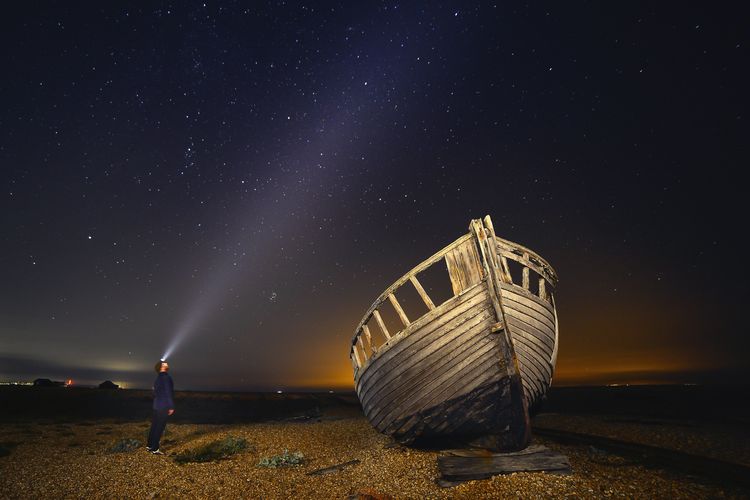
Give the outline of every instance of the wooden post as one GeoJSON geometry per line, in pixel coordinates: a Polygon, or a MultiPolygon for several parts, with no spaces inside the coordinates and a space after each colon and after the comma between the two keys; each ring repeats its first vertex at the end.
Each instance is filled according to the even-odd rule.
{"type": "Polygon", "coordinates": [[[387,328],[378,310],[376,308],[373,312],[373,317],[375,317],[377,323],[387,340],[391,338],[387,328]]]}
{"type": "Polygon", "coordinates": [[[410,280],[419,294],[422,299],[429,310],[435,309],[435,306],[431,299],[426,292],[419,281],[417,280],[416,276],[411,276],[410,280]]]}
{"type": "Polygon", "coordinates": [[[362,366],[362,362],[357,351],[357,347],[355,344],[352,349],[353,354],[357,365],[357,368],[360,368],[362,366]]]}
{"type": "Polygon", "coordinates": [[[508,284],[513,284],[512,277],[510,273],[508,263],[506,257],[501,254],[498,250],[498,246],[494,229],[490,216],[488,214],[484,219],[484,225],[488,230],[491,250],[492,254],[500,257],[499,267],[501,272],[500,277],[502,281],[508,284]]]}
{"type": "Polygon", "coordinates": [[[358,338],[358,345],[360,348],[361,349],[364,361],[366,362],[368,358],[367,355],[362,339],[361,334],[358,338]]]}
{"type": "MultiPolygon", "coordinates": [[[[529,290],[529,268],[525,265],[523,265],[522,272],[522,287],[527,290],[529,290]]],[[[527,262],[529,259],[529,254],[524,252],[523,257],[527,262]]]]}
{"type": "Polygon", "coordinates": [[[548,300],[547,298],[545,278],[541,277],[539,279],[539,297],[543,300],[548,300]]]}
{"type": "Polygon", "coordinates": [[[366,339],[372,353],[374,354],[377,350],[372,341],[371,333],[369,329],[368,325],[364,324],[363,323],[362,330],[364,333],[366,339]]]}
{"type": "Polygon", "coordinates": [[[392,293],[387,297],[393,306],[402,322],[404,327],[409,326],[410,322],[407,316],[397,300],[394,294],[392,293]]]}

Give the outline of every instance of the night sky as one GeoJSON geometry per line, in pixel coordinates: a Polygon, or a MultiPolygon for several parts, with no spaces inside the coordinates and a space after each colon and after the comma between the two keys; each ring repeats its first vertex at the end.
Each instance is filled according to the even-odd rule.
{"type": "Polygon", "coordinates": [[[746,367],[750,331],[740,310],[747,301],[743,246],[747,193],[740,175],[748,166],[748,33],[745,12],[727,5],[696,8],[677,2],[428,3],[221,3],[17,2],[4,8],[0,27],[0,380],[71,379],[86,385],[110,379],[130,387],[150,387],[154,364],[172,342],[177,345],[169,357],[177,389],[352,389],[348,351],[354,328],[373,300],[403,273],[468,230],[469,220],[491,214],[498,235],[532,248],[552,263],[561,278],[556,294],[560,327],[560,350],[554,384],[729,382],[746,367]]]}

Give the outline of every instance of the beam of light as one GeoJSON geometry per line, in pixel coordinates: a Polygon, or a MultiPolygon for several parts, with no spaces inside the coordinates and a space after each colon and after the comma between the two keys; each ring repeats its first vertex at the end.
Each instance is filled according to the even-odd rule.
{"type": "MultiPolygon", "coordinates": [[[[236,217],[239,222],[235,227],[257,227],[259,221],[270,221],[271,231],[277,234],[285,234],[289,230],[295,229],[295,214],[307,213],[316,197],[322,200],[315,208],[322,212],[326,197],[325,190],[329,189],[333,179],[327,179],[326,175],[341,175],[334,167],[336,163],[348,160],[340,155],[330,158],[322,152],[339,151],[364,125],[365,120],[357,114],[364,114],[355,103],[351,105],[357,112],[351,111],[347,108],[340,109],[333,117],[319,117],[310,123],[329,123],[334,124],[323,133],[318,133],[316,140],[308,142],[274,162],[283,165],[280,169],[285,175],[273,177],[284,192],[284,196],[279,196],[279,192],[270,188],[251,201],[252,207],[236,217]]],[[[254,270],[258,269],[274,257],[278,249],[272,237],[267,234],[261,234],[253,242],[256,250],[243,257],[229,253],[226,259],[218,265],[204,288],[195,299],[170,337],[161,359],[167,360],[190,338],[196,334],[212,313],[219,309],[229,290],[238,284],[254,270]]],[[[352,100],[362,100],[361,96],[354,96],[352,100]]],[[[311,136],[320,130],[309,130],[311,136]]],[[[262,176],[270,178],[272,174],[266,173],[262,176]]]]}

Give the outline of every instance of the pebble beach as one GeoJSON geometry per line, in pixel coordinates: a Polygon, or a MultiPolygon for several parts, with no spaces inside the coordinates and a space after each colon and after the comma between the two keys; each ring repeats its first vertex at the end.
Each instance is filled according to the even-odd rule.
{"type": "MultiPolygon", "coordinates": [[[[535,437],[535,441],[568,455],[573,474],[516,473],[468,482],[449,488],[438,487],[437,450],[411,448],[398,445],[374,430],[363,416],[350,415],[305,420],[221,425],[182,423],[169,424],[161,445],[166,455],[152,455],[142,446],[127,452],[112,452],[112,447],[124,439],[134,439],[144,444],[149,421],[121,422],[110,420],[51,422],[8,422],[0,424],[0,441],[8,453],[0,458],[0,497],[7,498],[416,498],[743,498],[748,492],[670,471],[652,468],[584,446],[563,445],[535,437]],[[248,448],[221,461],[179,464],[174,458],[180,453],[228,436],[244,438],[248,448]],[[303,453],[302,464],[273,468],[258,466],[263,458],[280,454],[285,451],[303,453]],[[313,471],[350,461],[358,461],[333,472],[310,476],[313,471]]],[[[585,417],[563,422],[580,430],[586,426],[585,417]]],[[[554,416],[540,416],[546,425],[556,421],[554,416]]],[[[602,421],[590,422],[602,433],[602,421]]],[[[640,431],[630,428],[631,435],[640,431]]]]}

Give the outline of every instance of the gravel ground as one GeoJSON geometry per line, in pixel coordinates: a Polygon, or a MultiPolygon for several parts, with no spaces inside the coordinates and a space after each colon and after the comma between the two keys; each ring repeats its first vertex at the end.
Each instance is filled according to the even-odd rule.
{"type": "Polygon", "coordinates": [[[691,478],[634,464],[615,456],[595,453],[588,447],[562,446],[550,441],[539,441],[568,455],[573,469],[573,475],[558,476],[541,473],[518,473],[480,481],[471,481],[452,488],[441,488],[436,485],[438,452],[393,446],[388,438],[376,432],[363,417],[306,423],[272,423],[218,426],[187,424],[170,424],[161,445],[167,456],[153,456],[143,448],[123,453],[109,453],[109,448],[121,439],[134,438],[144,442],[149,422],[123,423],[105,422],[1,424],[0,441],[11,454],[0,458],[0,498],[392,498],[597,498],[610,497],[633,498],[707,498],[740,497],[748,493],[699,482],[691,478]],[[251,444],[248,450],[223,461],[178,465],[170,456],[231,434],[245,438],[251,444]],[[301,465],[272,469],[257,466],[260,458],[283,453],[284,449],[303,452],[306,461],[301,465]],[[355,459],[361,461],[340,471],[320,476],[306,476],[307,472],[355,459]]]}

